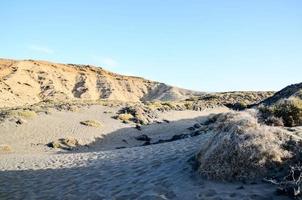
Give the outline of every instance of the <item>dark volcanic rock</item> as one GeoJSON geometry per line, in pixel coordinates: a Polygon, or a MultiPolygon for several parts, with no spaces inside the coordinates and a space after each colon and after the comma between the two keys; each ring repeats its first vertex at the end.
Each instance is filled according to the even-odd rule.
{"type": "Polygon", "coordinates": [[[151,140],[152,139],[148,136],[144,134],[136,137],[135,138],[135,139],[141,141],[145,141],[150,142],[151,140]]]}

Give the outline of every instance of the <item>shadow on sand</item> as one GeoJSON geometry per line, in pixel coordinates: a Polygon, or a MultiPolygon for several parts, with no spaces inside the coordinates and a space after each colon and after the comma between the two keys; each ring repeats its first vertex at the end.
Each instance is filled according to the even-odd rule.
{"type": "MultiPolygon", "coordinates": [[[[117,149],[129,148],[133,147],[144,146],[146,143],[146,141],[140,141],[136,139],[139,136],[146,135],[151,139],[149,144],[154,145],[151,143],[159,143],[170,142],[179,139],[170,140],[173,136],[182,135],[187,135],[195,131],[187,129],[191,127],[197,123],[202,123],[209,117],[207,116],[198,117],[189,119],[185,119],[174,121],[169,121],[155,122],[148,125],[142,126],[140,131],[134,127],[122,128],[108,134],[101,138],[96,138],[92,143],[78,147],[70,151],[58,152],[61,153],[72,153],[95,152],[117,149]]],[[[184,138],[179,138],[180,139],[184,138]]]]}

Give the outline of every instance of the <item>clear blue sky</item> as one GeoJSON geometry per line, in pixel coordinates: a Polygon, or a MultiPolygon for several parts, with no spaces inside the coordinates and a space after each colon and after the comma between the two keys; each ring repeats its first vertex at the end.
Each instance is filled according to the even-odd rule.
{"type": "Polygon", "coordinates": [[[196,0],[71,0],[35,0],[5,0],[0,3],[1,10],[0,15],[1,28],[0,43],[0,57],[20,59],[38,59],[69,63],[96,64],[115,72],[139,76],[194,90],[207,91],[250,90],[277,90],[289,84],[302,81],[302,0],[196,0]]]}

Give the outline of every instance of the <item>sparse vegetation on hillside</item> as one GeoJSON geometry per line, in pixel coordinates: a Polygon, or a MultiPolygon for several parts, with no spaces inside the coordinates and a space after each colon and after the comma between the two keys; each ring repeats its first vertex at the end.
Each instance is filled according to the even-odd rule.
{"type": "Polygon", "coordinates": [[[179,110],[186,110],[185,103],[186,102],[180,101],[150,101],[152,102],[147,102],[145,103],[148,108],[154,111],[156,110],[159,111],[179,110]]]}
{"type": "Polygon", "coordinates": [[[101,100],[97,100],[89,101],[91,100],[65,101],[56,101],[48,100],[31,105],[11,108],[0,108],[0,122],[8,118],[16,118],[31,119],[35,117],[38,113],[42,113],[47,114],[51,113],[53,109],[56,110],[61,111],[65,111],[76,112],[80,110],[82,108],[93,105],[101,105],[103,106],[114,107],[126,104],[124,102],[116,101],[101,100]]]}
{"type": "Polygon", "coordinates": [[[293,99],[284,100],[274,105],[270,106],[261,106],[259,107],[260,115],[261,120],[265,122],[266,124],[271,125],[275,125],[276,123],[275,124],[276,121],[279,125],[283,125],[288,127],[301,126],[302,124],[302,100],[297,98],[291,98],[293,99]],[[271,121],[273,120],[274,122],[271,121]]]}
{"type": "Polygon", "coordinates": [[[261,104],[267,106],[271,106],[283,101],[287,99],[293,98],[297,98],[302,99],[302,83],[297,83],[299,84],[293,84],[288,86],[281,90],[277,92],[272,96],[268,98],[267,98],[261,102],[261,104]]]}
{"type": "Polygon", "coordinates": [[[212,108],[224,106],[228,107],[235,110],[244,110],[250,106],[255,104],[272,95],[273,95],[273,92],[226,92],[222,93],[216,93],[206,94],[189,98],[183,101],[167,101],[163,102],[159,101],[146,102],[146,104],[150,109],[155,110],[161,111],[178,110],[195,110],[197,111],[212,108]]]}
{"type": "Polygon", "coordinates": [[[236,110],[242,110],[265,99],[273,95],[275,93],[273,92],[243,92],[237,91],[239,92],[230,92],[214,93],[205,95],[198,99],[201,101],[211,102],[211,104],[223,105],[233,109],[236,110]]]}

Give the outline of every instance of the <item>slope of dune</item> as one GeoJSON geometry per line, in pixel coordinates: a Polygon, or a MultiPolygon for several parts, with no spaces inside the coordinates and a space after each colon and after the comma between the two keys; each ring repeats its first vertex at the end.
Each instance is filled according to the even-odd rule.
{"type": "Polygon", "coordinates": [[[272,105],[277,103],[283,100],[294,98],[302,99],[302,82],[300,83],[290,85],[275,93],[273,96],[266,99],[261,102],[260,104],[268,105],[272,105]]]}
{"type": "Polygon", "coordinates": [[[25,60],[16,60],[0,59],[0,103],[1,107],[7,107],[27,105],[47,100],[65,101],[66,100],[92,100],[103,99],[125,101],[131,101],[136,102],[142,100],[178,100],[187,98],[195,94],[200,94],[200,93],[169,86],[163,83],[148,80],[138,77],[120,75],[105,70],[99,67],[88,65],[60,64],[43,61],[25,60]]]}

